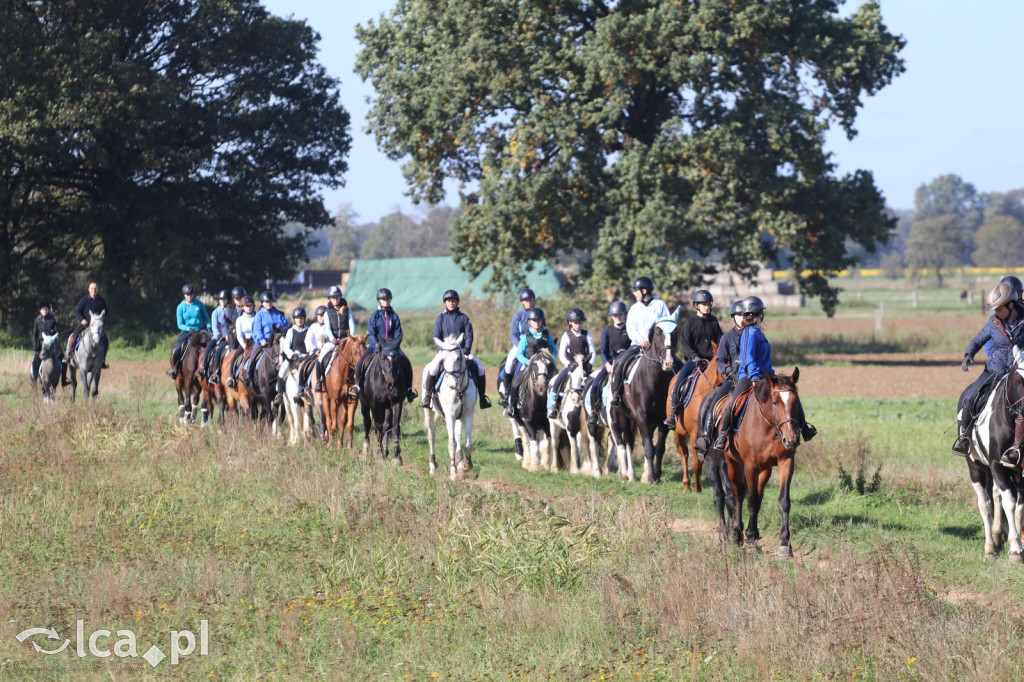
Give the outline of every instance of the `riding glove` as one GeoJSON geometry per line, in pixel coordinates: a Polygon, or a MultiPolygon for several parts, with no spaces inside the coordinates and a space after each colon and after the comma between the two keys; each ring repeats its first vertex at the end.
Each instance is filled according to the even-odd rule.
{"type": "Polygon", "coordinates": [[[963,372],[969,372],[968,365],[973,364],[973,360],[969,354],[965,354],[961,363],[961,368],[963,372]]]}

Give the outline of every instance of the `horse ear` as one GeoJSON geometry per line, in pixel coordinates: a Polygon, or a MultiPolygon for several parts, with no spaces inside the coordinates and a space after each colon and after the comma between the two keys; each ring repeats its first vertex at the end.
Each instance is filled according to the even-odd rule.
{"type": "Polygon", "coordinates": [[[103,310],[98,316],[99,319],[101,320],[105,320],[106,310],[103,310]]]}
{"type": "Polygon", "coordinates": [[[761,403],[766,403],[770,399],[771,389],[771,380],[767,375],[756,382],[754,389],[754,394],[757,401],[761,403]]]}
{"type": "Polygon", "coordinates": [[[465,336],[465,334],[463,331],[456,340],[455,343],[456,346],[460,346],[464,340],[465,336]]]}
{"type": "Polygon", "coordinates": [[[791,377],[792,379],[793,384],[796,385],[798,381],[799,377],[799,367],[795,367],[791,377]]]}
{"type": "Polygon", "coordinates": [[[672,316],[672,317],[674,321],[678,321],[679,318],[681,313],[682,306],[677,306],[672,316]]]}
{"type": "Polygon", "coordinates": [[[435,343],[439,348],[444,349],[446,348],[447,344],[437,337],[433,337],[433,339],[435,343]]]}

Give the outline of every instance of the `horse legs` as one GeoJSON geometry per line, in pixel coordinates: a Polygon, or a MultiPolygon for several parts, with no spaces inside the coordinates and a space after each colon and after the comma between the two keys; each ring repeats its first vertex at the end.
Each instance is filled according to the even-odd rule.
{"type": "Polygon", "coordinates": [[[747,481],[748,523],[744,542],[749,545],[748,549],[752,549],[760,552],[759,542],[760,536],[758,524],[759,514],[763,498],[764,490],[771,475],[771,467],[758,471],[751,465],[744,468],[747,481]]]}
{"type": "Polygon", "coordinates": [[[663,459],[668,437],[668,428],[662,424],[657,426],[658,439],[655,446],[654,461],[654,482],[660,483],[663,471],[663,459]]]}
{"type": "Polygon", "coordinates": [[[516,461],[523,462],[524,458],[524,450],[521,430],[516,423],[514,419],[509,418],[514,441],[516,461]]]}
{"type": "Polygon", "coordinates": [[[742,467],[742,462],[732,459],[727,452],[723,453],[726,463],[727,474],[733,490],[734,504],[730,516],[730,525],[733,542],[738,546],[742,545],[743,539],[743,528],[742,511],[743,501],[747,493],[747,480],[742,467]]]}
{"type": "Polygon", "coordinates": [[[361,400],[359,404],[362,415],[364,428],[364,437],[362,449],[364,454],[369,454],[371,423],[370,407],[363,402],[361,400]]]}
{"type": "Polygon", "coordinates": [[[646,424],[642,424],[640,429],[645,458],[644,465],[644,471],[641,478],[641,483],[653,483],[658,481],[655,469],[655,448],[652,430],[646,424]]]}
{"type": "Polygon", "coordinates": [[[393,459],[396,464],[402,465],[401,450],[401,419],[403,408],[403,402],[406,396],[402,394],[398,402],[394,403],[391,407],[390,413],[391,419],[391,427],[388,435],[394,440],[394,452],[393,459]]]}
{"type": "MultiPolygon", "coordinates": [[[[683,467],[682,474],[682,485],[685,492],[692,492],[690,475],[689,474],[689,439],[685,432],[678,426],[673,432],[677,449],[681,459],[683,467]]],[[[696,464],[695,457],[693,462],[696,464]]]]}
{"type": "MultiPolygon", "coordinates": [[[[1009,544],[1009,560],[1014,563],[1022,563],[1021,526],[1017,523],[1020,516],[1018,500],[1018,491],[1011,481],[1000,481],[997,477],[996,482],[1003,512],[1006,516],[1007,524],[1007,536],[1009,544]]],[[[1003,466],[996,462],[995,466],[1003,466]]]]}
{"type": "Polygon", "coordinates": [[[461,431],[461,419],[457,419],[450,415],[445,415],[448,439],[447,443],[447,447],[449,458],[449,479],[456,480],[459,467],[461,463],[461,449],[460,445],[461,431]]]}
{"type": "MultiPolygon", "coordinates": [[[[968,457],[967,463],[972,487],[976,494],[978,509],[983,523],[985,538],[985,557],[992,560],[997,556],[1000,549],[1001,539],[997,539],[993,531],[993,517],[996,513],[993,497],[993,481],[990,473],[968,457]]],[[[1002,526],[1001,512],[998,512],[998,516],[994,517],[1002,526]]]]}
{"type": "Polygon", "coordinates": [[[545,454],[548,472],[557,473],[559,468],[558,455],[558,441],[554,436],[554,430],[550,428],[547,430],[542,430],[543,437],[542,444],[542,450],[545,454]]]}
{"type": "Polygon", "coordinates": [[[779,557],[793,558],[790,538],[789,515],[791,506],[790,489],[794,468],[794,461],[793,457],[780,458],[778,463],[780,482],[780,490],[778,503],[780,514],[780,545],[778,552],[779,557]]]}
{"type": "Polygon", "coordinates": [[[435,419],[433,409],[424,409],[424,426],[428,442],[429,454],[429,471],[430,475],[436,474],[437,465],[435,451],[435,419]]]}
{"type": "Polygon", "coordinates": [[[474,411],[469,411],[468,415],[465,415],[461,421],[461,433],[458,437],[459,442],[463,443],[462,450],[462,460],[459,466],[461,471],[464,472],[472,470],[473,466],[471,457],[472,453],[472,431],[474,419],[474,411]]]}
{"type": "Polygon", "coordinates": [[[589,451],[588,456],[591,468],[591,475],[595,478],[600,478],[602,475],[600,460],[599,427],[592,424],[587,424],[587,434],[589,451]]]}

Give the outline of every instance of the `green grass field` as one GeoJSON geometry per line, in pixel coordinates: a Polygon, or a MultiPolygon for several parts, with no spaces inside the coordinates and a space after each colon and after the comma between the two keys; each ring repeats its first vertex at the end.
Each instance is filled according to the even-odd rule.
{"type": "MultiPolygon", "coordinates": [[[[97,403],[44,409],[23,375],[25,352],[0,354],[0,401],[6,414],[0,433],[0,614],[0,676],[6,679],[178,677],[192,679],[553,679],[557,680],[694,679],[1015,679],[1024,673],[1016,652],[1024,627],[1017,606],[1024,597],[1024,567],[983,559],[982,530],[963,461],[947,453],[954,400],[807,398],[804,407],[823,435],[798,451],[792,514],[794,561],[720,545],[710,491],[683,493],[679,460],[670,447],[664,484],[653,486],[524,471],[514,460],[506,422],[495,409],[477,414],[473,477],[459,483],[427,475],[426,444],[418,407],[405,413],[405,467],[399,468],[317,445],[291,448],[243,425],[203,429],[178,425],[168,380],[153,374],[105,386],[97,403]],[[85,638],[98,629],[132,631],[139,658],[77,658],[75,624],[83,619],[85,638]],[[208,625],[208,655],[193,654],[152,667],[140,657],[153,644],[169,655],[171,630],[199,632],[203,619],[208,625]],[[861,495],[840,486],[840,470],[869,479],[879,470],[878,492],[861,495]],[[60,639],[15,639],[25,628],[54,626],[60,639]],[[31,642],[53,649],[72,639],[64,652],[48,656],[34,651],[31,642]],[[94,667],[109,660],[138,665],[141,669],[94,667]]],[[[774,486],[767,493],[761,524],[767,550],[778,543],[774,486]]],[[[123,350],[111,361],[140,367],[164,353],[123,350]]],[[[119,633],[97,643],[114,651],[119,633]]]]}

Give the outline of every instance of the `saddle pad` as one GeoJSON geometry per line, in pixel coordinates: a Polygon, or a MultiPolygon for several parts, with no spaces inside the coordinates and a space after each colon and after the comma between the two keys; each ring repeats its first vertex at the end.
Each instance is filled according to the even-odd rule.
{"type": "Polygon", "coordinates": [[[640,359],[643,354],[638,354],[630,361],[630,365],[625,368],[626,377],[623,383],[625,385],[630,385],[640,365],[640,359]]]}
{"type": "Polygon", "coordinates": [[[300,363],[299,370],[299,386],[310,386],[313,372],[314,363],[318,360],[314,354],[306,358],[300,363]]]}
{"type": "Polygon", "coordinates": [[[680,405],[683,409],[689,404],[695,389],[697,382],[697,380],[701,373],[699,366],[685,379],[686,384],[685,387],[685,393],[680,405]]]}
{"type": "Polygon", "coordinates": [[[433,387],[435,393],[439,391],[441,387],[444,378],[446,373],[443,367],[439,369],[436,380],[433,387]]]}
{"type": "Polygon", "coordinates": [[[733,405],[733,432],[737,431],[745,414],[749,399],[753,392],[755,386],[750,386],[752,387],[737,397],[733,405]]]}
{"type": "Polygon", "coordinates": [[[326,375],[330,370],[337,356],[336,347],[328,351],[325,356],[323,364],[324,368],[324,374],[326,375]]]}

